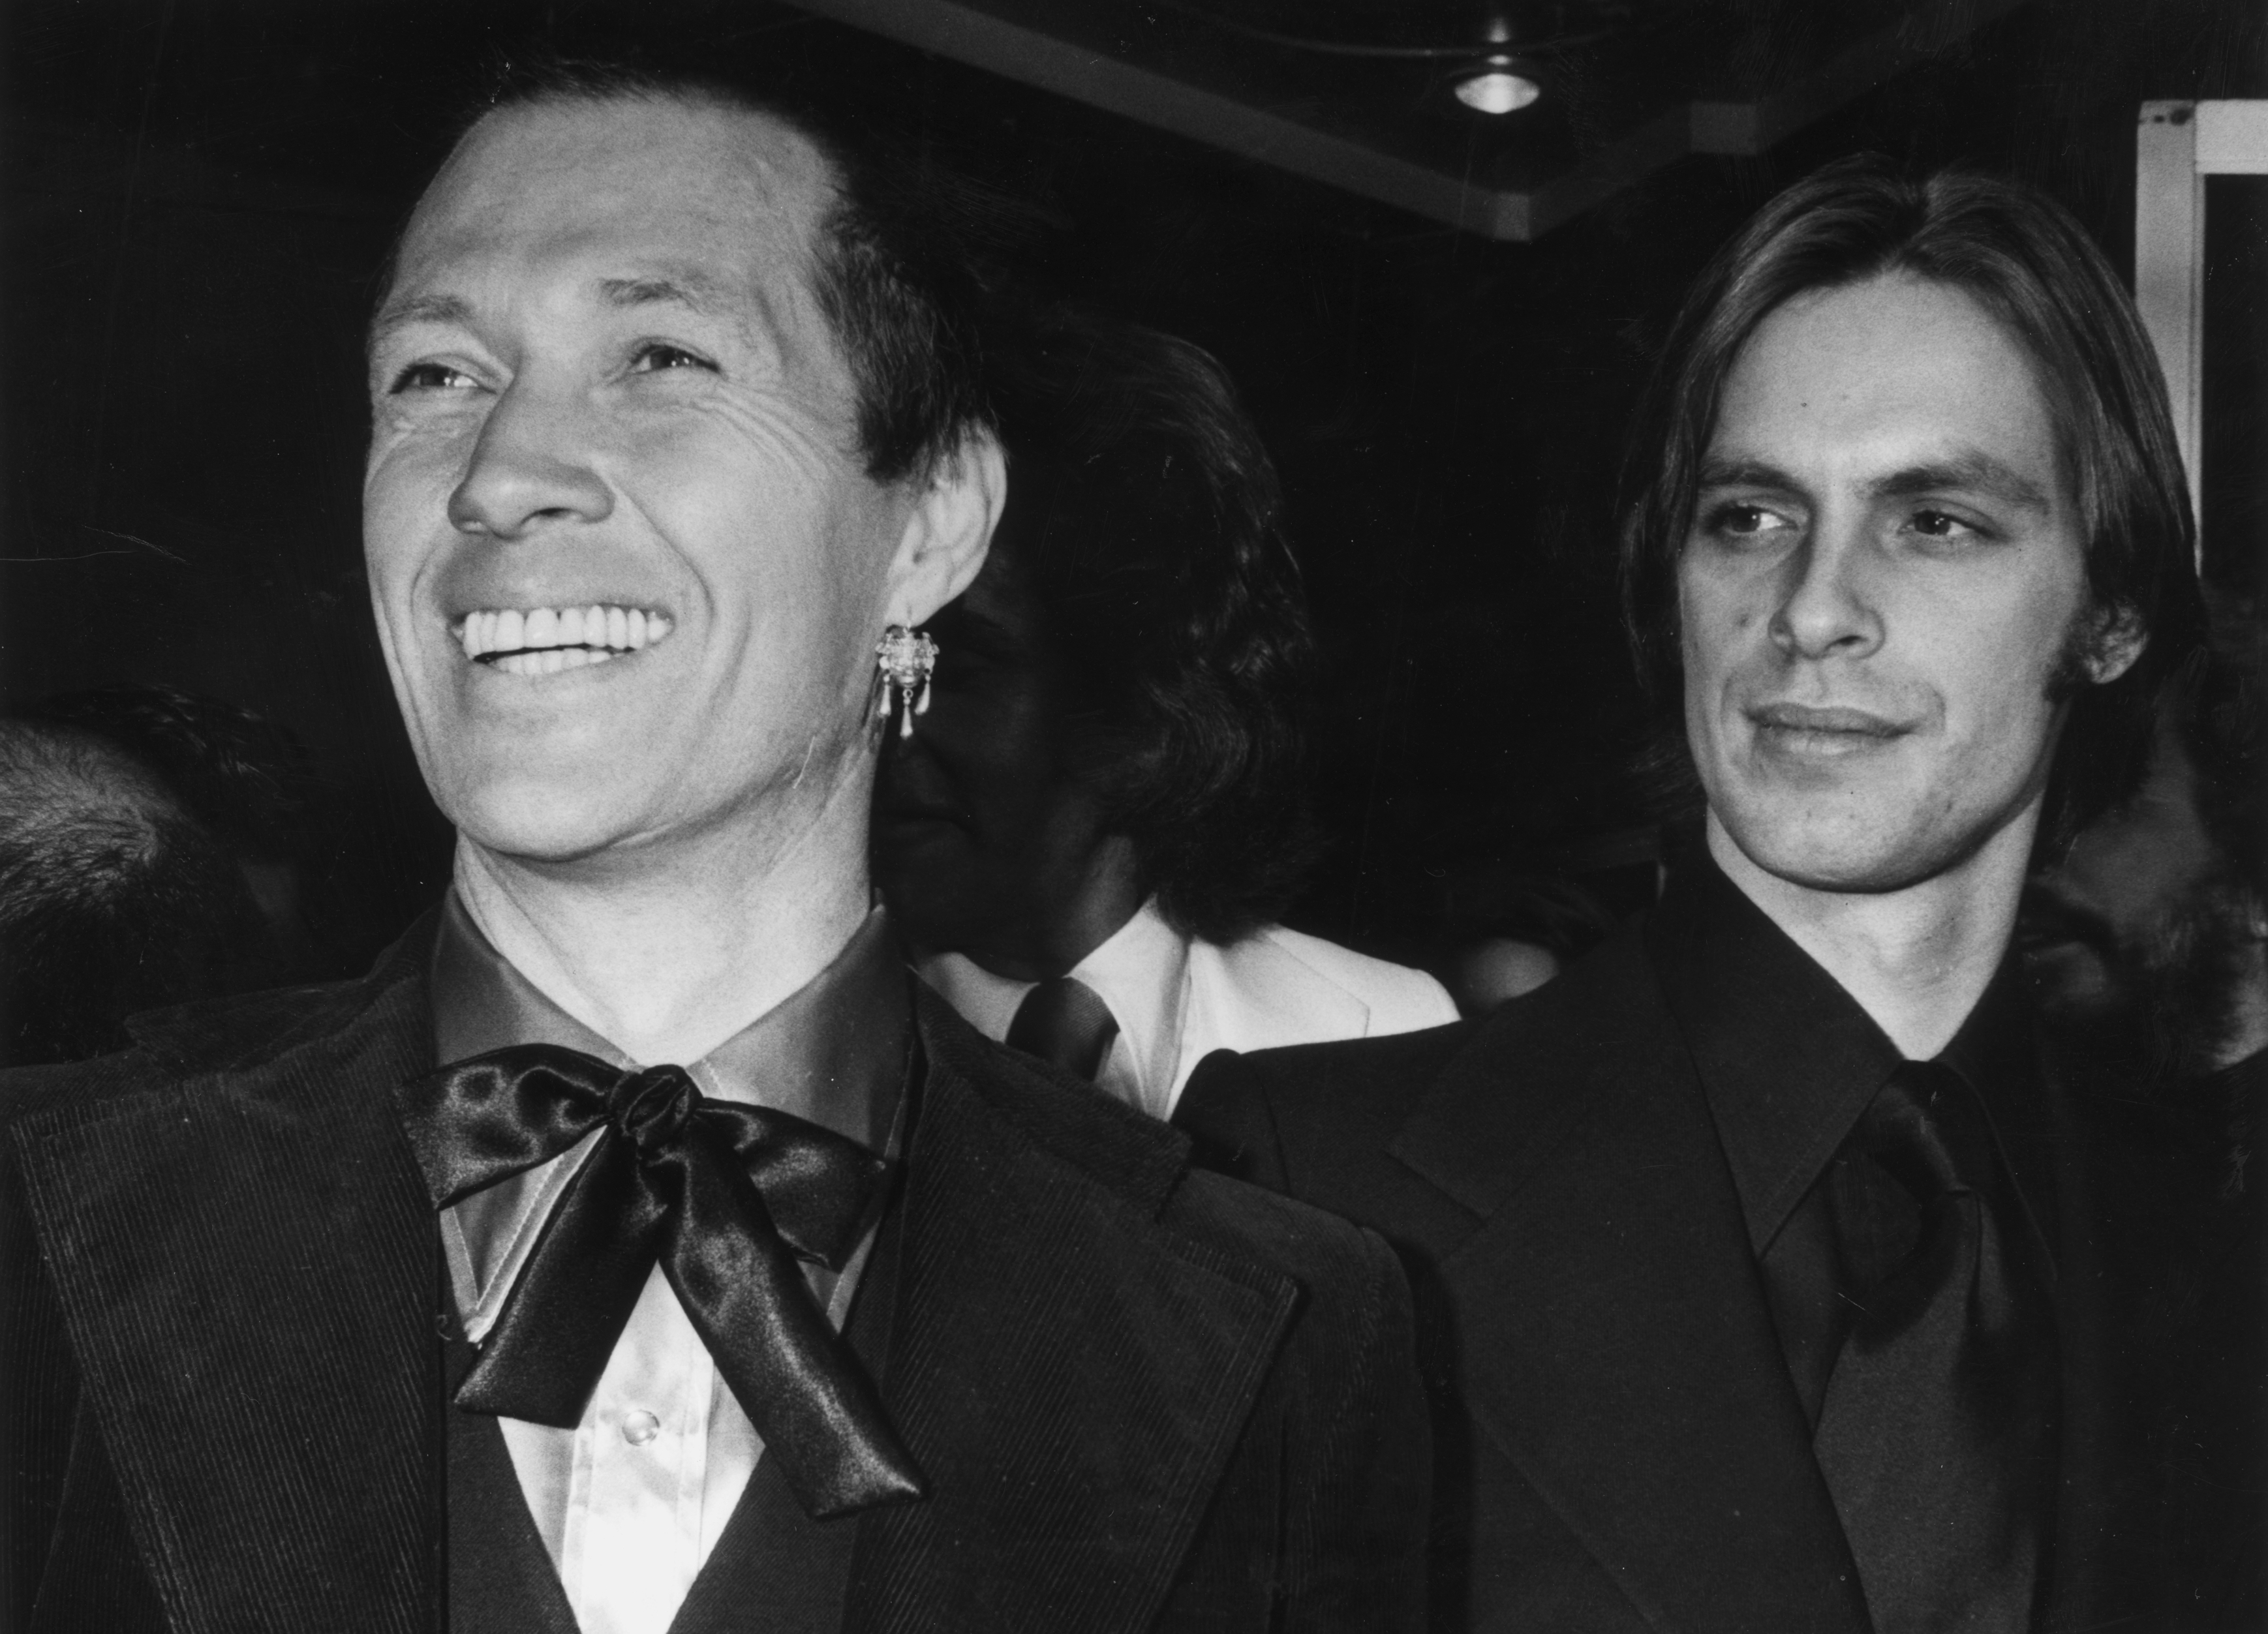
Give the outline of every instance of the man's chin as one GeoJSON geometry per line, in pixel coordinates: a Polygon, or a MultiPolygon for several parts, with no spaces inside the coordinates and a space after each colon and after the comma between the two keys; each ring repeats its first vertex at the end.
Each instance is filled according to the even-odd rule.
{"type": "Polygon", "coordinates": [[[534,866],[563,867],[590,861],[622,849],[644,826],[615,802],[593,799],[591,788],[564,789],[548,782],[537,786],[489,787],[438,800],[464,841],[499,858],[534,866]]]}
{"type": "Polygon", "coordinates": [[[1911,888],[1950,870],[1964,854],[1958,847],[1928,845],[1870,828],[1862,820],[1841,823],[1767,821],[1724,824],[1743,857],[1762,871],[1790,885],[1808,890],[1840,894],[1885,894],[1911,888]]]}

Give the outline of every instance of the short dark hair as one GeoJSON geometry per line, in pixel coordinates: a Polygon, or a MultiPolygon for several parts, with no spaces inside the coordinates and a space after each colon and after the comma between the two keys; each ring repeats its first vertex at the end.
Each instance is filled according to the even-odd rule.
{"type": "Polygon", "coordinates": [[[1621,565],[1626,623],[1647,689],[1666,704],[1681,697],[1675,578],[1724,383],[1741,350],[1763,320],[1794,296],[1897,273],[1962,290],[1997,320],[2035,361],[2054,426],[2064,477],[2079,509],[2091,608],[2132,618],[2149,640],[2126,673],[2100,686],[2062,676],[2076,690],[2050,778],[2042,838],[2052,849],[2140,784],[2160,690],[2203,639],[2204,616],[2194,564],[2195,526],[2161,372],[2127,292],[2083,227],[2055,200],[2022,182],[1955,168],[1914,179],[1878,158],[1860,157],[1826,166],[1770,201],[1705,269],[1676,317],[1639,410],[1623,478],[1621,565]]]}
{"type": "MultiPolygon", "coordinates": [[[[858,394],[858,451],[876,482],[924,479],[973,434],[991,430],[993,419],[984,380],[983,312],[1006,278],[1003,248],[1030,230],[1010,200],[953,171],[926,148],[901,143],[814,96],[785,72],[732,74],[671,59],[662,47],[593,58],[532,51],[505,57],[460,126],[459,143],[493,113],[575,102],[667,101],[769,117],[796,131],[816,146],[833,175],[836,200],[816,229],[814,294],[845,353],[858,394]]],[[[395,255],[390,254],[379,287],[381,302],[393,283],[395,255]]]]}
{"type": "Polygon", "coordinates": [[[1101,799],[1106,826],[1132,840],[1143,880],[1170,924],[1211,941],[1232,941],[1280,912],[1296,892],[1316,850],[1307,806],[1315,653],[1298,568],[1285,533],[1274,465],[1220,364],[1195,344],[1080,307],[1063,305],[1034,318],[1003,361],[999,401],[1012,478],[986,573],[1016,572],[1035,595],[1059,650],[1070,654],[1074,769],[1101,799]]]}
{"type": "Polygon", "coordinates": [[[126,1046],[125,1018],[137,1012],[252,985],[261,974],[255,907],[226,850],[149,768],[112,743],[79,728],[18,718],[0,721],[0,1065],[82,1059],[126,1046]]]}

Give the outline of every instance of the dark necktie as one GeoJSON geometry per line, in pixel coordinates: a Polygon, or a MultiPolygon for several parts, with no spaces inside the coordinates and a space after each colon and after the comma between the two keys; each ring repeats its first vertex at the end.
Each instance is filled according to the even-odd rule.
{"type": "Polygon", "coordinates": [[[1856,1560],[1877,1634],[2022,1633],[2030,1626],[2053,1475],[2054,1321],[2011,1185],[2004,1176],[1984,1115],[1968,1083],[1948,1067],[1909,1062],[1876,1096],[1827,1174],[1797,1212],[1824,1204],[1839,1253],[1830,1321],[1843,1329],[1819,1409],[1814,1446],[1856,1560]]]}
{"type": "Polygon", "coordinates": [[[1089,987],[1071,976],[1060,976],[1040,983],[1023,997],[1005,1040],[1010,1047],[1042,1058],[1089,1082],[1095,1080],[1120,1027],[1105,1002],[1089,987]]]}
{"type": "Polygon", "coordinates": [[[627,1071],[570,1049],[529,1044],[475,1056],[412,1082],[401,1093],[406,1127],[438,1209],[564,1152],[594,1130],[597,1143],[563,1191],[454,1401],[464,1409],[566,1428],[576,1426],[656,1262],[723,1376],[806,1512],[817,1520],[922,1493],[919,1474],[896,1439],[871,1385],[813,1297],[799,1262],[840,1270],[858,1240],[888,1166],[853,1141],[787,1114],[704,1097],[682,1068],[666,1065],[627,1071]]]}

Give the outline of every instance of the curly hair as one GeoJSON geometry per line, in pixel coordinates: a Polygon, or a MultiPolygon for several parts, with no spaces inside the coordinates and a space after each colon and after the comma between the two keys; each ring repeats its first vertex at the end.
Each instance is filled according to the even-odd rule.
{"type": "Polygon", "coordinates": [[[1101,797],[1107,827],[1131,839],[1145,883],[1175,928],[1214,942],[1231,940],[1273,917],[1295,894],[1317,850],[1307,804],[1315,651],[1296,562],[1284,534],[1274,467],[1219,364],[1189,342],[1072,305],[1044,309],[998,359],[997,401],[1011,471],[1009,498],[992,545],[998,570],[1017,570],[1032,588],[1060,650],[1071,655],[1072,771],[1101,797]]]}
{"type": "Polygon", "coordinates": [[[2070,213],[2043,192],[2014,180],[1954,168],[1916,180],[1878,158],[1865,156],[1826,166],[1770,201],[1703,271],[1675,320],[1638,416],[1623,478],[1621,564],[1626,624],[1647,690],[1675,716],[1681,691],[1675,578],[1723,386],[1743,345],[1768,316],[1795,296],[1899,273],[1964,291],[1996,320],[2034,361],[2055,431],[2064,480],[2077,505],[2092,611],[2133,619],[2149,637],[2140,658],[2117,681],[2092,686],[2071,653],[2056,682],[2072,704],[2050,777],[2041,835],[2051,853],[2091,818],[2130,798],[2144,777],[2160,691],[2204,640],[2205,615],[2194,564],[2195,527],[2161,375],[2129,296],[2101,252],[2070,213]]]}

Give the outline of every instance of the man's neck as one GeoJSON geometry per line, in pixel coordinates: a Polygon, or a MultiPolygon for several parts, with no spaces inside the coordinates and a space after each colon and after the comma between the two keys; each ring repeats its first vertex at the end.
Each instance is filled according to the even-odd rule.
{"type": "Polygon", "coordinates": [[[1941,873],[1903,889],[1875,893],[1830,891],[1793,883],[1767,872],[1746,856],[1712,813],[1706,829],[1710,853],[1734,884],[1837,982],[1909,1060],[1932,1059],[1952,1040],[1999,969],[2013,935],[2035,822],[2011,822],[1969,858],[1941,873]]]}
{"type": "Polygon", "coordinates": [[[870,905],[863,803],[840,797],[790,835],[720,834],[626,858],[562,865],[534,864],[490,851],[460,835],[454,887],[472,918],[498,953],[550,1000],[642,1064],[697,1061],[805,985],[833,960],[864,921],[870,905]]]}

